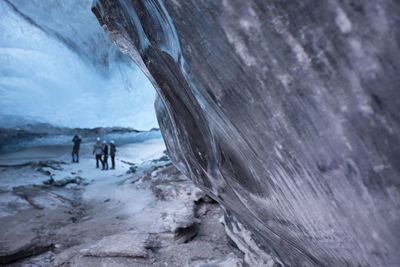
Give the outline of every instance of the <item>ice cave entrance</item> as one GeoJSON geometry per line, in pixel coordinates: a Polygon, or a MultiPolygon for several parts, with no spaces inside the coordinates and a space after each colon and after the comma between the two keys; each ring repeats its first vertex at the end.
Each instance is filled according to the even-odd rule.
{"type": "MultiPolygon", "coordinates": [[[[35,1],[7,0],[0,2],[0,81],[0,126],[2,134],[0,151],[17,149],[25,146],[53,144],[71,142],[70,137],[74,128],[98,129],[119,127],[145,131],[158,127],[154,109],[155,90],[147,78],[135,64],[112,44],[91,11],[91,1],[74,0],[68,1],[35,1]]],[[[127,142],[134,137],[118,136],[127,142]]]]}

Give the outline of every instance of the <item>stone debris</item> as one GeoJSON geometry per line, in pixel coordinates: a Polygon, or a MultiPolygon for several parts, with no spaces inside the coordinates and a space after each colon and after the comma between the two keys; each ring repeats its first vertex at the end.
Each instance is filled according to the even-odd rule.
{"type": "MultiPolygon", "coordinates": [[[[4,242],[5,240],[0,241],[0,264],[5,264],[24,258],[40,254],[50,250],[55,246],[47,240],[45,240],[34,234],[29,237],[19,238],[15,239],[13,243],[8,242],[6,243],[4,242]]],[[[2,238],[7,238],[6,236],[2,238]]]]}
{"type": "Polygon", "coordinates": [[[148,251],[147,247],[151,244],[150,235],[146,233],[134,232],[125,232],[123,233],[104,237],[99,241],[87,248],[81,250],[80,253],[85,256],[104,257],[137,257],[148,258],[148,251]]]}
{"type": "MultiPolygon", "coordinates": [[[[65,164],[62,171],[51,171],[51,177],[55,177],[53,183],[43,184],[49,178],[48,174],[30,166],[14,167],[6,167],[4,175],[9,178],[10,184],[3,187],[0,196],[0,211],[11,209],[9,214],[0,215],[0,233],[2,237],[0,241],[2,262],[7,262],[15,266],[83,266],[87,267],[108,266],[170,266],[201,266],[200,263],[222,266],[224,262],[236,264],[230,253],[236,253],[224,231],[224,226],[218,221],[223,212],[216,203],[177,170],[171,163],[167,161],[162,149],[160,155],[160,160],[151,158],[136,165],[137,172],[127,174],[126,172],[132,165],[118,162],[116,171],[102,172],[94,168],[93,164],[84,153],[79,164],[65,164]],[[79,173],[91,184],[83,182],[83,178],[75,173],[79,173]],[[72,172],[75,177],[69,177],[72,172]],[[30,179],[20,179],[26,176],[30,179]],[[20,202],[18,207],[16,201],[20,202]]],[[[238,262],[244,257],[238,252],[238,262]]],[[[120,147],[120,151],[124,152],[124,147],[120,147]]]]}

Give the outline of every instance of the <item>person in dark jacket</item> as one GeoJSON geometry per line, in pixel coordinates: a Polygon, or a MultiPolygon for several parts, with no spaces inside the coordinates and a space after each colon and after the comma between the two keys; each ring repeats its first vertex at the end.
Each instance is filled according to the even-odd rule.
{"type": "Polygon", "coordinates": [[[102,170],[108,170],[108,146],[106,141],[103,141],[103,148],[102,153],[103,157],[102,164],[102,170]]]}
{"type": "Polygon", "coordinates": [[[101,155],[102,157],[103,147],[103,146],[101,142],[99,136],[96,140],[96,144],[95,142],[93,149],[93,153],[96,157],[96,168],[99,168],[99,161],[102,162],[101,155]]]}
{"type": "Polygon", "coordinates": [[[112,140],[110,143],[110,154],[112,166],[111,169],[115,169],[115,154],[117,150],[116,149],[115,142],[112,140]]]}
{"type": "Polygon", "coordinates": [[[72,151],[72,162],[74,162],[78,163],[79,161],[79,156],[80,144],[82,140],[80,136],[76,134],[75,135],[72,140],[73,144],[74,143],[72,151]]]}

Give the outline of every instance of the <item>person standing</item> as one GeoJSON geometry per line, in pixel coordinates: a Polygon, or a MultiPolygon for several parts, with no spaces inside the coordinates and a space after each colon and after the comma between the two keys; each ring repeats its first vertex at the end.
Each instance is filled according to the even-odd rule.
{"type": "Polygon", "coordinates": [[[103,152],[102,168],[102,170],[108,170],[108,146],[106,141],[103,141],[102,154],[103,152]]]}
{"type": "Polygon", "coordinates": [[[93,154],[95,155],[96,159],[96,168],[99,168],[99,161],[102,162],[101,155],[102,157],[103,147],[100,141],[100,140],[99,136],[96,140],[96,144],[95,142],[93,149],[93,154]]]}
{"type": "Polygon", "coordinates": [[[112,140],[110,143],[110,154],[112,166],[111,169],[115,169],[115,154],[117,150],[116,149],[115,142],[112,140]]]}
{"type": "Polygon", "coordinates": [[[72,151],[72,162],[75,163],[75,162],[78,163],[79,161],[79,156],[80,144],[82,140],[80,136],[76,134],[75,135],[72,140],[73,144],[74,143],[72,151]]]}

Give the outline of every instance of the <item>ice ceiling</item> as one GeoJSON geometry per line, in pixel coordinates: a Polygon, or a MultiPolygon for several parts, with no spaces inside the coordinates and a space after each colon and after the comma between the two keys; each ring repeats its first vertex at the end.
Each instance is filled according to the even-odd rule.
{"type": "Polygon", "coordinates": [[[141,71],[115,47],[111,43],[91,11],[91,0],[70,0],[66,1],[46,0],[6,0],[0,2],[0,114],[0,126],[5,127],[18,124],[18,121],[36,120],[62,126],[75,127],[120,126],[142,129],[158,127],[153,107],[155,92],[151,84],[141,71]]]}

